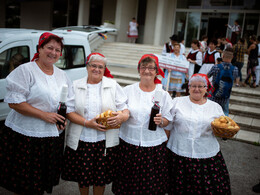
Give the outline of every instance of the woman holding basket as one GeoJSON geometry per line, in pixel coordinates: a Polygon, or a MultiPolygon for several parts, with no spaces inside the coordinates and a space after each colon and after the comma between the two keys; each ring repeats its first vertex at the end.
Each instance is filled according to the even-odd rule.
{"type": "Polygon", "coordinates": [[[207,99],[207,93],[212,89],[210,82],[205,74],[194,74],[189,81],[189,96],[179,97],[174,99],[171,111],[173,117],[173,121],[167,128],[170,132],[170,136],[167,145],[170,158],[169,162],[170,172],[170,177],[169,194],[230,194],[230,183],[228,171],[217,140],[211,128],[211,123],[214,119],[224,115],[222,108],[216,103],[207,99]]]}

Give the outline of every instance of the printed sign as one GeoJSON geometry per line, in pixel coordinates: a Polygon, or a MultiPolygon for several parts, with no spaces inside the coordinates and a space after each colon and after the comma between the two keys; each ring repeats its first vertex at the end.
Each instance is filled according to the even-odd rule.
{"type": "Polygon", "coordinates": [[[159,61],[159,66],[162,68],[164,68],[180,72],[187,73],[188,73],[189,66],[189,62],[186,60],[181,60],[169,57],[170,56],[155,55],[158,57],[159,61]]]}

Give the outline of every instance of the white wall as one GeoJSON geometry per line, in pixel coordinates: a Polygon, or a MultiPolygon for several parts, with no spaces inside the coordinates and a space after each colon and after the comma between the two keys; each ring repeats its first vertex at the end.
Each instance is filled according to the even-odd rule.
{"type": "Polygon", "coordinates": [[[0,27],[3,28],[5,27],[5,0],[0,0],[0,27]]]}
{"type": "Polygon", "coordinates": [[[138,0],[117,0],[116,10],[115,25],[118,30],[117,41],[120,42],[126,42],[128,41],[126,31],[127,33],[128,27],[128,25],[132,18],[133,17],[137,17],[137,12],[138,0]]]}
{"type": "Polygon", "coordinates": [[[117,0],[103,0],[103,8],[102,19],[102,23],[105,23],[103,22],[108,20],[109,21],[115,22],[116,8],[116,4],[117,0]]]}
{"type": "Polygon", "coordinates": [[[53,8],[52,4],[53,5],[51,0],[47,1],[21,1],[21,13],[20,28],[30,28],[37,29],[42,30],[40,29],[47,30],[51,30],[52,24],[52,18],[53,12],[52,14],[53,8]]]}

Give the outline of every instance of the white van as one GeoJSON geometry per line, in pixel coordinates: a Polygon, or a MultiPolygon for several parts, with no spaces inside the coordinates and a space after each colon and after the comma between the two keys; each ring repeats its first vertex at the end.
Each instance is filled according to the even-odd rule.
{"type": "MultiPolygon", "coordinates": [[[[4,120],[8,114],[10,110],[8,104],[4,102],[4,98],[6,93],[6,81],[5,79],[12,70],[20,64],[28,62],[32,59],[37,50],[37,46],[39,38],[42,33],[47,31],[34,30],[30,29],[0,29],[0,121],[4,120]]],[[[72,33],[60,32],[51,32],[61,37],[63,37],[64,41],[64,48],[62,52],[62,55],[59,60],[55,65],[60,68],[64,70],[68,75],[71,80],[79,79],[86,76],[86,72],[85,63],[86,58],[91,52],[89,41],[85,36],[77,34],[72,33]]]]}

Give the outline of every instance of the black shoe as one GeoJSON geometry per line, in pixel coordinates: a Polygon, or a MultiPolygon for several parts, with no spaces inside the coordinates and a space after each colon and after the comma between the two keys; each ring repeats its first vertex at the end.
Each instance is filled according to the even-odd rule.
{"type": "Polygon", "coordinates": [[[256,184],[256,185],[252,187],[252,190],[256,193],[260,193],[260,183],[258,184],[256,184]]]}

